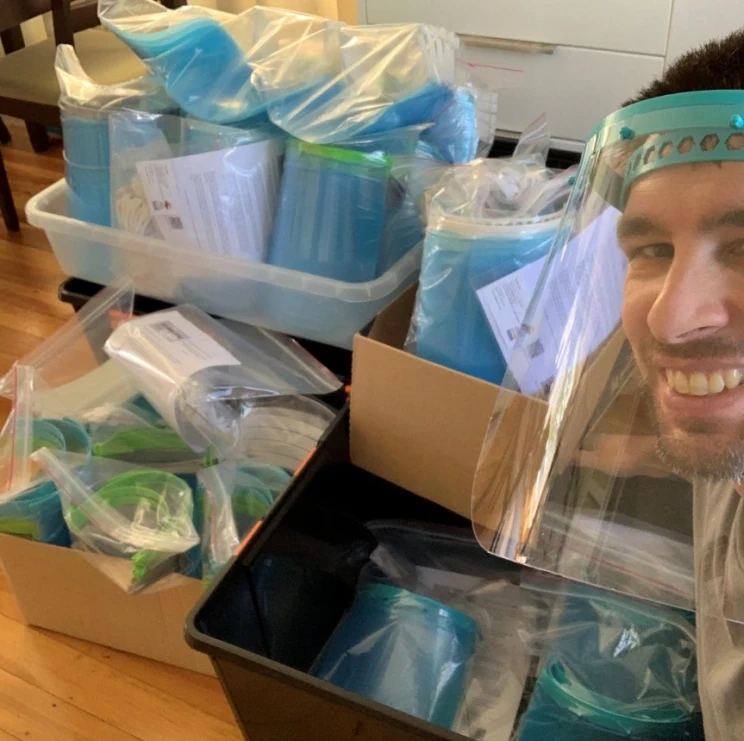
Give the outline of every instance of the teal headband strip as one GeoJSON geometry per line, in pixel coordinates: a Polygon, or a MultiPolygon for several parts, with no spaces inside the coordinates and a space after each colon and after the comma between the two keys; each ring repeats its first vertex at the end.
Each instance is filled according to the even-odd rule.
{"type": "Polygon", "coordinates": [[[601,135],[601,147],[620,140],[646,136],[658,132],[710,127],[736,129],[744,128],[744,90],[714,90],[682,93],[653,98],[636,103],[620,109],[608,116],[595,127],[589,136],[589,140],[601,135]]]}
{"type": "Polygon", "coordinates": [[[618,171],[609,160],[605,172],[613,183],[614,195],[608,194],[619,209],[624,207],[631,186],[641,176],[668,166],[697,162],[744,161],[744,90],[708,90],[681,93],[647,99],[620,109],[607,117],[596,126],[589,137],[577,178],[579,185],[592,176],[593,156],[600,151],[608,151],[616,145],[628,144],[628,158],[624,171],[618,171]]]}
{"type": "Polygon", "coordinates": [[[711,126],[710,127],[671,131],[653,136],[632,155],[628,163],[623,185],[622,202],[626,203],[630,188],[637,179],[652,172],[675,165],[706,162],[736,161],[744,163],[744,130],[711,126]]]}

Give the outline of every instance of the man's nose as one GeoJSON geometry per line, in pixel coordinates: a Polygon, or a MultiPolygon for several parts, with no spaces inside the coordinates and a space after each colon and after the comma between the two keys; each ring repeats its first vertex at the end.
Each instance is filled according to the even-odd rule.
{"type": "Polygon", "coordinates": [[[681,343],[710,336],[728,324],[727,291],[725,271],[714,259],[701,257],[682,259],[675,257],[664,281],[663,289],[656,299],[648,316],[649,328],[657,341],[668,344],[681,343]]]}

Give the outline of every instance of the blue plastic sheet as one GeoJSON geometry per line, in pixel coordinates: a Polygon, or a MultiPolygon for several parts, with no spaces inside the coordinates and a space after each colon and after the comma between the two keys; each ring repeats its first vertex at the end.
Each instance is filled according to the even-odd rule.
{"type": "Polygon", "coordinates": [[[297,64],[311,63],[316,48],[303,42],[334,23],[321,18],[278,9],[255,6],[238,15],[195,6],[185,6],[171,11],[150,0],[99,0],[99,16],[103,24],[129,46],[161,81],[169,94],[189,115],[215,123],[232,124],[263,116],[266,102],[252,79],[255,64],[280,49],[291,49],[297,64]]]}
{"type": "Polygon", "coordinates": [[[153,77],[143,77],[113,85],[98,85],[85,73],[72,46],[61,45],[57,48],[55,68],[60,88],[60,104],[64,146],[65,173],[68,186],[67,214],[73,218],[99,225],[111,226],[110,191],[110,159],[109,116],[114,111],[125,109],[156,112],[174,111],[178,107],[166,94],[161,85],[153,77]]]}
{"type": "MultiPolygon", "coordinates": [[[[501,384],[507,370],[509,349],[490,324],[478,295],[479,289],[539,261],[547,256],[561,221],[562,210],[571,186],[570,172],[554,173],[543,165],[549,137],[541,150],[502,160],[477,161],[468,165],[441,170],[430,168],[431,178],[419,177],[418,189],[428,194],[429,206],[419,290],[406,347],[423,358],[496,384],[501,384]]],[[[538,141],[540,125],[528,132],[528,139],[538,141]]],[[[512,327],[519,332],[523,317],[515,317],[512,327]]],[[[535,149],[530,141],[524,141],[529,149],[535,149]]]]}
{"type": "Polygon", "coordinates": [[[501,278],[547,255],[556,232],[560,216],[554,216],[531,223],[505,220],[481,221],[452,218],[441,220],[435,228],[428,229],[425,240],[419,296],[414,319],[417,325],[416,354],[420,357],[497,384],[501,382],[507,369],[507,364],[476,295],[476,284],[486,276],[491,280],[501,278]]]}
{"type": "Polygon", "coordinates": [[[272,121],[295,137],[314,143],[339,143],[358,136],[379,133],[418,124],[434,122],[453,100],[456,71],[457,37],[442,29],[421,24],[350,27],[328,27],[317,34],[314,44],[326,54],[324,63],[309,71],[293,63],[297,52],[291,47],[276,53],[256,65],[254,80],[264,95],[272,121]]]}

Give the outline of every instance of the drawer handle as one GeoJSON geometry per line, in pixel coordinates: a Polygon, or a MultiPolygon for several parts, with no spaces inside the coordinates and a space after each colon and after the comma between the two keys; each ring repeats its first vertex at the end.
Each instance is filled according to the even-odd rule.
{"type": "Polygon", "coordinates": [[[486,48],[517,52],[529,54],[542,54],[551,55],[555,53],[557,45],[551,43],[488,37],[479,35],[459,34],[459,38],[466,44],[476,47],[486,48]]]}

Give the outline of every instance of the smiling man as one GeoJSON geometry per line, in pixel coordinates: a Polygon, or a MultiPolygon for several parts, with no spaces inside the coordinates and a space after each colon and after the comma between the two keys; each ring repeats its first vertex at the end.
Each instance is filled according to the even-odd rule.
{"type": "MultiPolygon", "coordinates": [[[[547,407],[515,394],[498,396],[473,483],[473,519],[478,540],[494,554],[599,587],[680,607],[691,607],[693,555],[699,689],[707,741],[744,741],[744,30],[683,57],[640,96],[601,122],[589,136],[562,223],[530,309],[529,320],[558,352],[532,355],[526,345],[515,348],[508,382],[519,388],[525,376],[551,384],[547,407]],[[686,511],[689,489],[679,476],[693,482],[693,513],[686,511]],[[596,470],[586,472],[567,464],[575,451],[573,462],[596,470]],[[649,401],[648,410],[639,403],[639,388],[649,401]],[[686,535],[692,513],[692,549],[686,535]]],[[[664,737],[692,740],[684,724],[695,721],[686,670],[650,653],[660,675],[639,665],[641,682],[619,681],[621,692],[658,703],[656,718],[664,718],[664,737]],[[664,683],[648,682],[663,675],[664,683]]],[[[626,706],[630,718],[649,722],[642,702],[626,706]]]]}
{"type": "Polygon", "coordinates": [[[657,82],[607,122],[596,172],[605,174],[594,183],[604,202],[622,211],[617,228],[618,241],[628,260],[622,316],[623,327],[649,392],[657,434],[656,453],[668,470],[694,481],[694,532],[699,682],[707,741],[744,739],[744,457],[744,89],[744,33],[739,33],[685,56],[657,82]]]}

